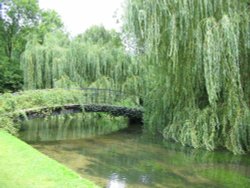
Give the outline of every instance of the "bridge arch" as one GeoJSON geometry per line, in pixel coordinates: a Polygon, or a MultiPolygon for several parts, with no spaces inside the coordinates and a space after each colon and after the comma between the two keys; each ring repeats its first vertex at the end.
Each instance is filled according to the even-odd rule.
{"type": "MultiPolygon", "coordinates": [[[[81,88],[79,89],[64,89],[71,91],[77,90],[81,91],[84,96],[83,101],[78,101],[81,103],[67,104],[63,104],[51,106],[44,106],[28,109],[23,109],[19,115],[19,119],[30,119],[48,116],[53,115],[65,114],[85,112],[102,112],[107,113],[113,116],[121,116],[126,117],[130,120],[142,121],[143,111],[142,107],[139,106],[139,101],[137,97],[133,95],[129,95],[116,90],[107,89],[91,88],[81,88]],[[118,103],[127,98],[133,99],[136,105],[132,107],[124,106],[118,103]]],[[[50,89],[49,91],[54,89],[50,89]]],[[[19,95],[18,93],[15,95],[19,95]]]]}

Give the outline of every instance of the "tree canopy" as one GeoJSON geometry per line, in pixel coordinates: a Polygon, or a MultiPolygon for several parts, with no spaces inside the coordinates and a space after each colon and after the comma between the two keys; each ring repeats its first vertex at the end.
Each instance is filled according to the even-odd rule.
{"type": "Polygon", "coordinates": [[[45,36],[44,43],[40,44],[35,37],[28,42],[22,57],[22,65],[24,73],[24,84],[27,89],[47,88],[62,87],[60,88],[75,87],[92,87],[112,89],[125,90],[128,92],[135,93],[140,85],[139,80],[139,71],[137,61],[133,60],[125,50],[118,33],[114,31],[108,31],[102,26],[93,26],[84,33],[71,40],[64,34],[60,32],[56,33],[49,33],[45,36]]]}
{"type": "Polygon", "coordinates": [[[250,151],[250,114],[249,110],[250,100],[249,78],[250,74],[249,54],[250,48],[249,6],[246,0],[162,0],[158,1],[144,0],[127,0],[125,20],[127,30],[135,36],[138,51],[145,56],[144,61],[147,73],[143,78],[147,84],[144,101],[146,127],[153,132],[160,132],[167,139],[171,139],[186,145],[198,148],[202,147],[211,150],[221,147],[225,147],[235,153],[244,153],[250,151]]]}
{"type": "Polygon", "coordinates": [[[25,49],[26,44],[29,37],[34,34],[38,36],[40,41],[42,41],[45,34],[51,32],[58,30],[62,30],[63,26],[62,22],[58,14],[54,11],[44,11],[40,9],[37,0],[1,0],[0,3],[1,7],[0,8],[1,15],[0,16],[0,41],[1,39],[0,48],[0,92],[9,91],[16,91],[22,88],[23,81],[23,77],[22,72],[20,68],[20,59],[21,55],[25,49]]]}

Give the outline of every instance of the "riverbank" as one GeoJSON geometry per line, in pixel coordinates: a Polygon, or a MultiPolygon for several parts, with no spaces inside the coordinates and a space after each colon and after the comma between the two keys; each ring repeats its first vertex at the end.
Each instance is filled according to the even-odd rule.
{"type": "Polygon", "coordinates": [[[9,188],[72,188],[96,188],[97,186],[93,183],[87,180],[82,178],[76,173],[50,158],[41,153],[22,141],[11,135],[0,130],[0,167],[1,171],[0,176],[0,187],[9,188]]]}

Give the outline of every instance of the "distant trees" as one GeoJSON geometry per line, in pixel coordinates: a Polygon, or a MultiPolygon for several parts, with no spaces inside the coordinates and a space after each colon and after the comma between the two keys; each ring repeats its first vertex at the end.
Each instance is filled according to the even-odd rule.
{"type": "Polygon", "coordinates": [[[121,47],[122,46],[122,42],[119,34],[115,31],[114,30],[108,31],[103,27],[105,26],[93,26],[88,29],[82,34],[78,35],[77,38],[82,38],[83,41],[88,43],[97,44],[103,44],[112,43],[113,46],[121,47]]]}
{"type": "Polygon", "coordinates": [[[62,28],[62,23],[59,16],[53,11],[44,11],[40,10],[37,0],[0,0],[1,6],[0,29],[0,88],[0,92],[9,91],[14,91],[18,90],[22,88],[23,79],[22,72],[20,68],[20,57],[25,48],[25,46],[29,37],[30,36],[35,33],[40,36],[41,41],[46,32],[52,31],[57,28],[62,28]]]}
{"type": "Polygon", "coordinates": [[[1,18],[1,38],[3,42],[5,48],[5,53],[9,60],[10,61],[14,62],[18,57],[23,50],[24,48],[25,41],[25,37],[30,31],[33,28],[38,24],[38,19],[39,9],[38,2],[35,0],[28,0],[30,1],[22,0],[3,0],[2,3],[4,5],[5,9],[5,16],[1,18]]]}
{"type": "Polygon", "coordinates": [[[106,30],[103,26],[93,26],[85,32],[70,40],[67,35],[61,32],[48,33],[45,37],[43,43],[40,43],[38,39],[35,37],[28,42],[22,57],[22,65],[24,73],[24,85],[26,89],[49,88],[59,87],[63,88],[74,87],[94,87],[112,89],[125,90],[135,93],[140,86],[139,79],[139,67],[136,61],[133,60],[125,50],[124,46],[118,33],[112,30],[110,31],[106,30]]]}
{"type": "Polygon", "coordinates": [[[2,15],[0,19],[0,42],[1,40],[0,49],[1,56],[0,61],[0,67],[1,65],[0,74],[0,92],[7,91],[14,91],[20,89],[22,84],[22,77],[19,63],[20,55],[24,49],[26,41],[26,36],[32,29],[37,23],[38,18],[37,15],[39,9],[37,1],[12,0],[1,0],[2,10],[2,15]]]}

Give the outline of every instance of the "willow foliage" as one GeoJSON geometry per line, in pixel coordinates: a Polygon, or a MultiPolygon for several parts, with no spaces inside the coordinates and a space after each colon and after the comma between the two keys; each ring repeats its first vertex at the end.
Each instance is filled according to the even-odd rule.
{"type": "Polygon", "coordinates": [[[197,148],[201,147],[209,150],[213,150],[219,147],[224,147],[236,154],[250,152],[250,83],[249,79],[250,73],[250,31],[249,6],[246,0],[127,0],[125,19],[127,29],[134,34],[138,51],[146,55],[144,63],[147,73],[143,78],[147,85],[144,101],[145,113],[145,122],[148,129],[152,131],[160,131],[166,139],[172,139],[183,144],[197,148]]]}
{"type": "Polygon", "coordinates": [[[69,41],[67,37],[60,32],[52,34],[50,33],[46,35],[43,44],[40,43],[38,37],[34,36],[27,42],[25,51],[22,55],[21,60],[21,66],[24,72],[24,87],[27,89],[31,89],[52,88],[54,85],[54,81],[60,79],[64,72],[64,64],[68,63],[66,58],[67,56],[67,46],[69,46],[69,41]]]}
{"type": "Polygon", "coordinates": [[[139,77],[139,70],[138,63],[132,58],[127,53],[118,34],[114,31],[106,31],[103,27],[95,26],[88,30],[83,34],[78,36],[70,41],[65,35],[58,33],[52,33],[45,35],[44,43],[40,44],[36,38],[31,39],[26,46],[26,49],[22,57],[22,65],[24,73],[24,83],[26,89],[49,88],[57,87],[61,88],[92,87],[112,89],[123,90],[129,90],[129,92],[137,92],[137,90],[140,86],[139,77]],[[134,82],[130,82],[132,78],[134,82]]]}

